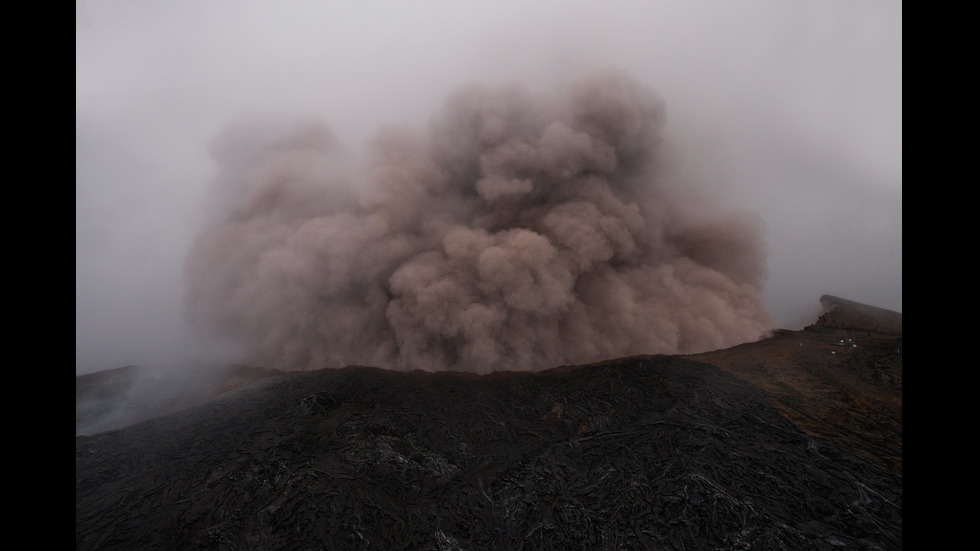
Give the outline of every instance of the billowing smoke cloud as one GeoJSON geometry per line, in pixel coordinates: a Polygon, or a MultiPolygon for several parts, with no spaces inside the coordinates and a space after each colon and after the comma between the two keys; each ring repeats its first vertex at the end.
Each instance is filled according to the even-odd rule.
{"type": "Polygon", "coordinates": [[[765,253],[760,219],[718,207],[677,185],[664,137],[665,107],[656,94],[628,76],[616,73],[584,78],[555,97],[543,97],[520,86],[465,87],[452,94],[426,130],[386,129],[371,143],[364,161],[356,164],[325,125],[252,121],[228,126],[212,146],[219,170],[214,194],[221,220],[200,233],[186,263],[188,317],[199,332],[238,343],[255,363],[283,369],[309,369],[357,364],[399,369],[488,371],[541,369],[642,353],[688,353],[730,346],[760,337],[771,325],[760,292],[765,276],[765,253]]]}

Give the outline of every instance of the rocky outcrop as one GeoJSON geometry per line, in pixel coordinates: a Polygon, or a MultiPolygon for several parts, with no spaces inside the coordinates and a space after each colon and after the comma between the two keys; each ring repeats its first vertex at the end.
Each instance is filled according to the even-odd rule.
{"type": "Polygon", "coordinates": [[[830,295],[824,295],[819,299],[825,311],[816,322],[815,326],[824,328],[847,329],[872,332],[881,334],[902,335],[902,314],[897,312],[844,299],[830,295]]]}

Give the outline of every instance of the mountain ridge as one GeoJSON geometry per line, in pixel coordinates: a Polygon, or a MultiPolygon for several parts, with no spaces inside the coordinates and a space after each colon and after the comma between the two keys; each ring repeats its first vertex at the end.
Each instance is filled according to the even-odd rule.
{"type": "Polygon", "coordinates": [[[900,334],[836,325],[855,306],[835,301],[830,310],[802,331],[779,330],[755,343],[687,356],[645,355],[535,372],[500,372],[484,375],[449,372],[398,372],[363,366],[274,374],[252,371],[237,384],[200,404],[114,430],[76,437],[76,549],[266,549],[270,548],[403,549],[715,548],[720,549],[900,549],[902,528],[901,419],[901,371],[900,334]]]}

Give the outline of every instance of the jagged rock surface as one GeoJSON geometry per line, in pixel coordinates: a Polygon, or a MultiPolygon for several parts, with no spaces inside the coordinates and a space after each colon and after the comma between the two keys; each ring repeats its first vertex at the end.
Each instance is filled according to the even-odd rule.
{"type": "Polygon", "coordinates": [[[902,549],[902,475],[802,431],[774,407],[770,394],[721,368],[681,357],[644,356],[536,373],[498,373],[482,377],[455,373],[404,373],[361,367],[288,374],[255,381],[206,404],[106,433],[76,437],[76,549],[789,549],[902,549]]]}

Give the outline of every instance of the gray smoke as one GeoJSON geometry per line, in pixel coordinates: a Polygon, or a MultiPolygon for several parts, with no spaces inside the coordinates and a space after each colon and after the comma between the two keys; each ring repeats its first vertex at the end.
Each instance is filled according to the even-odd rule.
{"type": "Polygon", "coordinates": [[[544,97],[517,85],[494,88],[472,85],[454,92],[426,130],[384,128],[369,146],[364,162],[356,162],[324,124],[252,120],[231,125],[220,134],[212,149],[218,168],[213,200],[220,220],[200,233],[186,262],[188,317],[198,332],[242,346],[252,363],[294,370],[361,364],[404,370],[533,370],[637,354],[688,353],[726,347],[758,338],[771,327],[760,292],[765,276],[765,250],[759,218],[723,209],[679,185],[664,136],[665,109],[657,95],[630,77],[616,73],[581,79],[557,97],[544,97]]]}

